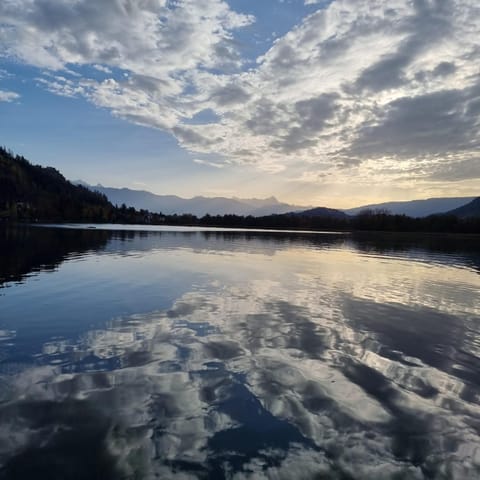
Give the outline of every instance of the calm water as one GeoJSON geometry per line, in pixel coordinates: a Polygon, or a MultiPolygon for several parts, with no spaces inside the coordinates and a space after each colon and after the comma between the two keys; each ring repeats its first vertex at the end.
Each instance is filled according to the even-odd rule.
{"type": "Polygon", "coordinates": [[[478,238],[383,236],[208,231],[126,231],[31,227],[1,229],[0,234],[0,479],[224,479],[480,479],[480,242],[478,238]]]}

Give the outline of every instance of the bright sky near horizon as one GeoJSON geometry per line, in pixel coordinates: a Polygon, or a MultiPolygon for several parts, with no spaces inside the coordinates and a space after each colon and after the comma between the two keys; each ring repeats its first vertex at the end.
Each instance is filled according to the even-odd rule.
{"type": "Polygon", "coordinates": [[[0,143],[38,164],[56,166],[68,179],[154,191],[159,194],[258,197],[275,196],[290,203],[344,208],[382,201],[433,197],[480,195],[480,3],[476,0],[101,0],[1,0],[0,5],[0,143]]]}

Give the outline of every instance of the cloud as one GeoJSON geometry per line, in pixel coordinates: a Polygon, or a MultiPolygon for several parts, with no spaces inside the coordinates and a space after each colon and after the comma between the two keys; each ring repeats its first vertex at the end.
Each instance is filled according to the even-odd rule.
{"type": "Polygon", "coordinates": [[[395,51],[387,53],[377,62],[365,69],[355,83],[356,88],[378,91],[399,86],[409,81],[405,76],[411,63],[423,53],[431,49],[431,45],[437,43],[443,38],[448,37],[451,26],[450,18],[450,7],[449,2],[437,1],[431,2],[423,1],[414,2],[414,10],[401,19],[398,24],[393,26],[399,35],[404,36],[403,40],[398,44],[395,51]]]}
{"type": "MultiPolygon", "coordinates": [[[[179,96],[191,85],[186,75],[198,68],[207,69],[219,68],[232,62],[233,49],[231,41],[231,31],[249,24],[254,20],[252,16],[235,13],[223,0],[183,0],[179,1],[145,0],[140,2],[108,0],[100,3],[94,0],[81,0],[77,2],[46,0],[32,3],[26,0],[17,0],[0,4],[0,43],[7,55],[34,66],[55,70],[74,69],[79,66],[89,65],[106,73],[113,68],[128,73],[127,79],[108,78],[101,83],[91,78],[83,78],[77,81],[85,89],[85,96],[97,105],[112,109],[114,114],[134,119],[140,123],[162,128],[178,123],[181,116],[191,116],[195,112],[186,104],[182,106],[172,97],[179,96]],[[123,112],[128,104],[129,113],[123,112]]],[[[61,91],[58,85],[54,85],[52,90],[61,91]]]]}
{"type": "Polygon", "coordinates": [[[213,91],[211,95],[211,98],[217,105],[222,107],[234,104],[244,103],[250,99],[250,94],[248,94],[246,90],[239,86],[234,84],[230,84],[213,91]]]}
{"type": "Polygon", "coordinates": [[[239,40],[238,33],[256,20],[252,16],[235,11],[223,0],[178,0],[109,1],[79,0],[75,2],[13,0],[0,4],[0,42],[6,54],[28,64],[57,71],[55,76],[43,76],[42,85],[60,95],[81,96],[119,117],[146,126],[162,129],[176,137],[180,145],[193,153],[214,154],[231,162],[257,165],[260,169],[279,172],[302,163],[307,171],[317,164],[333,183],[367,179],[380,172],[385,183],[396,179],[395,166],[399,159],[412,170],[421,162],[428,162],[431,175],[442,164],[441,155],[453,165],[470,159],[477,148],[479,66],[478,31],[480,9],[474,0],[394,0],[387,3],[380,0],[335,0],[331,2],[305,1],[319,6],[281,37],[276,38],[254,64],[244,62],[245,39],[239,40]],[[212,112],[212,121],[201,125],[190,124],[203,111],[212,112]],[[103,80],[89,77],[80,66],[90,66],[106,75],[103,80]],[[80,70],[81,78],[65,73],[80,70]]]}
{"type": "Polygon", "coordinates": [[[33,3],[26,0],[17,0],[10,2],[4,2],[0,8],[2,23],[0,38],[8,53],[30,64],[46,68],[60,69],[68,64],[99,64],[145,74],[162,75],[173,70],[187,70],[201,64],[207,67],[215,66],[218,60],[214,54],[217,47],[230,39],[229,30],[246,25],[252,21],[251,17],[233,12],[222,0],[185,0],[172,2],[163,0],[125,1],[107,0],[100,3],[94,0],[83,0],[76,2],[49,0],[33,3]]]}
{"type": "Polygon", "coordinates": [[[0,102],[11,102],[21,97],[20,96],[18,93],[12,91],[8,91],[0,90],[0,102]]]}
{"type": "Polygon", "coordinates": [[[335,101],[339,96],[335,94],[324,94],[316,98],[302,100],[295,103],[294,108],[294,112],[290,119],[289,126],[286,130],[286,134],[279,139],[272,142],[272,146],[286,153],[298,151],[307,147],[316,145],[319,133],[328,126],[328,121],[332,119],[337,109],[335,101]]]}
{"type": "Polygon", "coordinates": [[[92,67],[99,71],[104,73],[107,74],[112,74],[112,70],[109,68],[102,65],[97,64],[93,64],[92,67]]]}
{"type": "Polygon", "coordinates": [[[216,168],[222,168],[226,165],[219,163],[217,163],[209,161],[202,159],[197,158],[193,159],[193,162],[202,165],[204,165],[216,168]]]}
{"type": "Polygon", "coordinates": [[[441,62],[436,66],[432,72],[433,76],[447,76],[452,74],[456,71],[456,67],[454,63],[452,62],[441,62]]]}
{"type": "Polygon", "coordinates": [[[430,180],[441,182],[449,181],[450,182],[469,180],[480,178],[480,155],[476,154],[472,158],[451,162],[444,162],[439,165],[436,165],[433,169],[431,166],[427,172],[426,177],[430,180]]]}
{"type": "Polygon", "coordinates": [[[366,157],[387,156],[403,158],[422,157],[430,155],[435,156],[445,156],[451,153],[478,151],[480,146],[479,119],[475,112],[471,112],[468,107],[478,94],[475,89],[457,90],[446,90],[428,94],[401,98],[385,105],[385,112],[377,124],[359,129],[357,138],[350,147],[350,154],[366,157]]]}

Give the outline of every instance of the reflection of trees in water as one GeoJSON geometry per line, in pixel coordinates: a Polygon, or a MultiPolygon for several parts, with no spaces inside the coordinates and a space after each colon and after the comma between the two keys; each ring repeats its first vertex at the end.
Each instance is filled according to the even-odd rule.
{"type": "Polygon", "coordinates": [[[403,254],[417,257],[424,260],[430,259],[449,265],[463,265],[474,268],[480,272],[480,239],[478,235],[417,234],[405,233],[385,233],[381,232],[371,233],[356,232],[351,235],[352,245],[360,252],[376,254],[403,254]]]}
{"type": "Polygon", "coordinates": [[[449,265],[464,265],[480,271],[480,246],[477,235],[461,235],[370,232],[338,233],[317,233],[256,231],[212,231],[166,232],[114,231],[108,249],[113,251],[117,249],[127,251],[133,250],[144,251],[161,248],[188,248],[202,250],[227,252],[260,253],[273,256],[276,252],[296,247],[322,250],[333,248],[351,248],[361,253],[380,254],[402,254],[407,257],[413,257],[427,261],[431,260],[449,265]]]}
{"type": "Polygon", "coordinates": [[[3,226],[0,230],[0,249],[3,253],[0,262],[0,284],[11,281],[20,281],[30,273],[45,270],[55,270],[68,256],[84,254],[89,251],[99,249],[105,246],[111,236],[111,232],[101,231],[75,230],[48,228],[36,228],[19,226],[15,227],[3,226]]]}
{"type": "Polygon", "coordinates": [[[318,249],[341,248],[353,248],[363,253],[380,254],[400,254],[417,257],[424,260],[432,259],[439,263],[462,265],[480,270],[480,248],[477,236],[381,233],[327,234],[318,233],[227,231],[198,231],[184,232],[119,230],[53,228],[20,226],[3,226],[0,230],[0,248],[3,253],[0,262],[0,284],[9,281],[20,281],[31,272],[56,269],[69,256],[83,254],[90,251],[100,251],[117,254],[149,250],[186,248],[202,251],[257,253],[268,255],[295,247],[318,249]]]}

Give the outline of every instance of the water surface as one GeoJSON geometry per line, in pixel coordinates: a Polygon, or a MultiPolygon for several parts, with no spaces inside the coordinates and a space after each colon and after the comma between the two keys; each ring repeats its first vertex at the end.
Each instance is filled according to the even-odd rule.
{"type": "Polygon", "coordinates": [[[475,479],[480,477],[480,244],[475,237],[412,236],[181,230],[124,231],[96,228],[9,227],[0,229],[0,479],[151,479],[155,478],[310,479],[475,479]]]}

